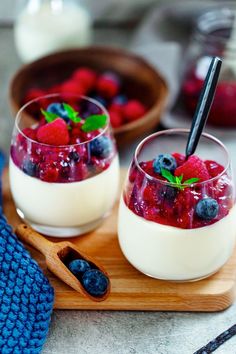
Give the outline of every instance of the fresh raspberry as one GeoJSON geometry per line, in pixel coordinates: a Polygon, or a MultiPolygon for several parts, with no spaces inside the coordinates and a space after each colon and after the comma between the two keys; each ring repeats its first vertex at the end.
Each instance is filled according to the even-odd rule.
{"type": "Polygon", "coordinates": [[[130,122],[134,121],[140,118],[144,115],[146,110],[143,104],[137,100],[133,99],[128,101],[127,104],[124,105],[123,110],[124,116],[127,121],[130,122]]]}
{"type": "Polygon", "coordinates": [[[219,175],[224,171],[224,167],[216,162],[212,160],[206,160],[205,163],[207,169],[209,174],[210,174],[211,177],[215,177],[219,175]]]}
{"type": "Polygon", "coordinates": [[[37,140],[37,138],[36,129],[28,128],[26,128],[22,130],[22,133],[26,136],[32,140],[37,140]]]}
{"type": "Polygon", "coordinates": [[[210,177],[210,176],[203,160],[201,160],[198,156],[194,155],[193,155],[189,157],[187,161],[175,170],[175,176],[179,176],[183,175],[183,181],[185,181],[192,178],[199,178],[199,182],[205,181],[211,178],[210,177]]]}
{"type": "Polygon", "coordinates": [[[24,101],[25,103],[45,95],[47,92],[41,89],[35,88],[31,88],[33,89],[29,89],[25,97],[24,101]]]}
{"type": "Polygon", "coordinates": [[[68,93],[78,95],[82,95],[86,93],[84,87],[77,82],[73,80],[66,80],[61,86],[60,91],[62,94],[66,94],[68,93]]]}
{"type": "Polygon", "coordinates": [[[176,153],[172,153],[172,155],[175,159],[178,167],[182,165],[185,161],[186,158],[184,154],[179,153],[175,152],[176,153]]]}
{"type": "Polygon", "coordinates": [[[61,85],[59,84],[51,86],[48,90],[48,93],[53,94],[57,93],[61,91],[61,85]]]}
{"type": "Polygon", "coordinates": [[[85,67],[82,67],[74,71],[72,78],[75,81],[80,85],[84,87],[87,92],[91,90],[92,90],[95,85],[96,79],[96,75],[95,71],[89,68],[85,67]]]}
{"type": "Polygon", "coordinates": [[[103,97],[107,98],[111,98],[117,95],[118,92],[120,87],[119,88],[119,83],[109,76],[101,75],[98,79],[96,84],[96,88],[99,94],[103,97]]]}
{"type": "Polygon", "coordinates": [[[111,124],[113,128],[117,128],[121,126],[123,122],[121,114],[115,111],[109,111],[110,119],[111,124]]]}
{"type": "Polygon", "coordinates": [[[123,115],[123,109],[124,105],[119,103],[112,103],[109,108],[109,112],[113,111],[119,113],[121,115],[123,115]]]}
{"type": "Polygon", "coordinates": [[[67,125],[63,119],[59,118],[57,118],[52,122],[45,125],[39,128],[37,132],[37,140],[42,143],[56,146],[63,145],[67,145],[69,142],[69,135],[67,125]]]}

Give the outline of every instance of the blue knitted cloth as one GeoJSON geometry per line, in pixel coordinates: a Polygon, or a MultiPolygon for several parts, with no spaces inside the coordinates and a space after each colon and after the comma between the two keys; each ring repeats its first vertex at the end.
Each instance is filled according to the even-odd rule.
{"type": "MultiPolygon", "coordinates": [[[[36,262],[31,257],[29,253],[24,247],[14,234],[11,227],[7,223],[6,219],[3,214],[2,206],[0,197],[0,354],[33,354],[40,353],[48,332],[53,307],[54,295],[53,289],[36,262]]],[[[2,153],[0,151],[0,178],[4,162],[2,153]]],[[[1,196],[1,182],[0,184],[0,194],[1,196]]]]}

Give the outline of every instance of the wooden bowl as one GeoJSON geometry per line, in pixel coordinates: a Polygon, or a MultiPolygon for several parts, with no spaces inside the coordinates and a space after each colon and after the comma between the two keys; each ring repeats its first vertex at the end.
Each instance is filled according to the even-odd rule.
{"type": "Polygon", "coordinates": [[[147,134],[159,123],[161,114],[165,105],[168,89],[165,81],[154,68],[143,59],[124,50],[106,47],[88,47],[81,49],[73,49],[49,55],[24,66],[18,70],[12,79],[9,93],[11,105],[14,115],[22,105],[25,94],[30,88],[35,87],[46,89],[53,85],[57,84],[68,78],[74,70],[81,66],[87,66],[99,72],[110,70],[114,71],[120,75],[123,80],[124,92],[130,97],[139,99],[148,109],[145,115],[136,121],[121,126],[113,130],[119,146],[121,146],[142,135],[147,134]]]}

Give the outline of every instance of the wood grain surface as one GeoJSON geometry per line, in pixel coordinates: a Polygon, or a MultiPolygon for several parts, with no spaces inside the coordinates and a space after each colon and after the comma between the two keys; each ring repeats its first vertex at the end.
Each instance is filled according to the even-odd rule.
{"type": "MultiPolygon", "coordinates": [[[[218,272],[209,278],[197,282],[187,283],[176,283],[152,279],[142,274],[130,265],[123,255],[118,244],[117,233],[117,216],[118,202],[114,208],[112,213],[105,221],[102,226],[95,231],[86,235],[69,239],[80,248],[80,250],[94,258],[103,265],[109,275],[111,282],[111,292],[109,297],[105,301],[99,302],[95,302],[77,292],[57,278],[47,269],[44,257],[37,251],[27,246],[31,253],[32,257],[36,259],[50,281],[55,290],[55,309],[75,309],[98,310],[136,310],[140,311],[147,310],[155,311],[159,310],[164,311],[202,311],[209,312],[222,310],[231,305],[234,300],[236,273],[236,250],[231,258],[225,266],[218,272]]],[[[16,213],[14,204],[10,192],[8,178],[8,172],[5,171],[3,188],[4,200],[4,210],[10,224],[15,227],[21,222],[16,213]]],[[[61,241],[61,239],[50,238],[54,242],[61,241]]]]}

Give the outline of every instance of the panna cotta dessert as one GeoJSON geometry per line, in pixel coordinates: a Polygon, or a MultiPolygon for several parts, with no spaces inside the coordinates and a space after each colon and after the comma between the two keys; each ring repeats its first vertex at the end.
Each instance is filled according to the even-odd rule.
{"type": "Polygon", "coordinates": [[[196,154],[186,159],[184,153],[189,131],[174,129],[156,133],[143,140],[137,148],[129,171],[120,203],[118,225],[118,235],[121,248],[125,256],[132,265],[143,273],[152,277],[166,280],[179,281],[197,280],[211,275],[223,266],[232,253],[235,244],[236,228],[236,212],[234,188],[231,173],[228,154],[222,143],[208,134],[202,135],[196,154]]]}
{"type": "Polygon", "coordinates": [[[63,97],[56,95],[49,95],[26,104],[19,112],[17,117],[12,141],[9,166],[11,191],[15,202],[18,214],[38,231],[51,236],[67,237],[82,234],[91,230],[98,226],[102,220],[110,211],[117,197],[119,181],[119,162],[114,139],[110,130],[108,115],[103,107],[95,101],[87,98],[70,95],[63,97]],[[32,111],[36,112],[38,106],[38,114],[33,121],[29,120],[29,115],[32,111]]]}

